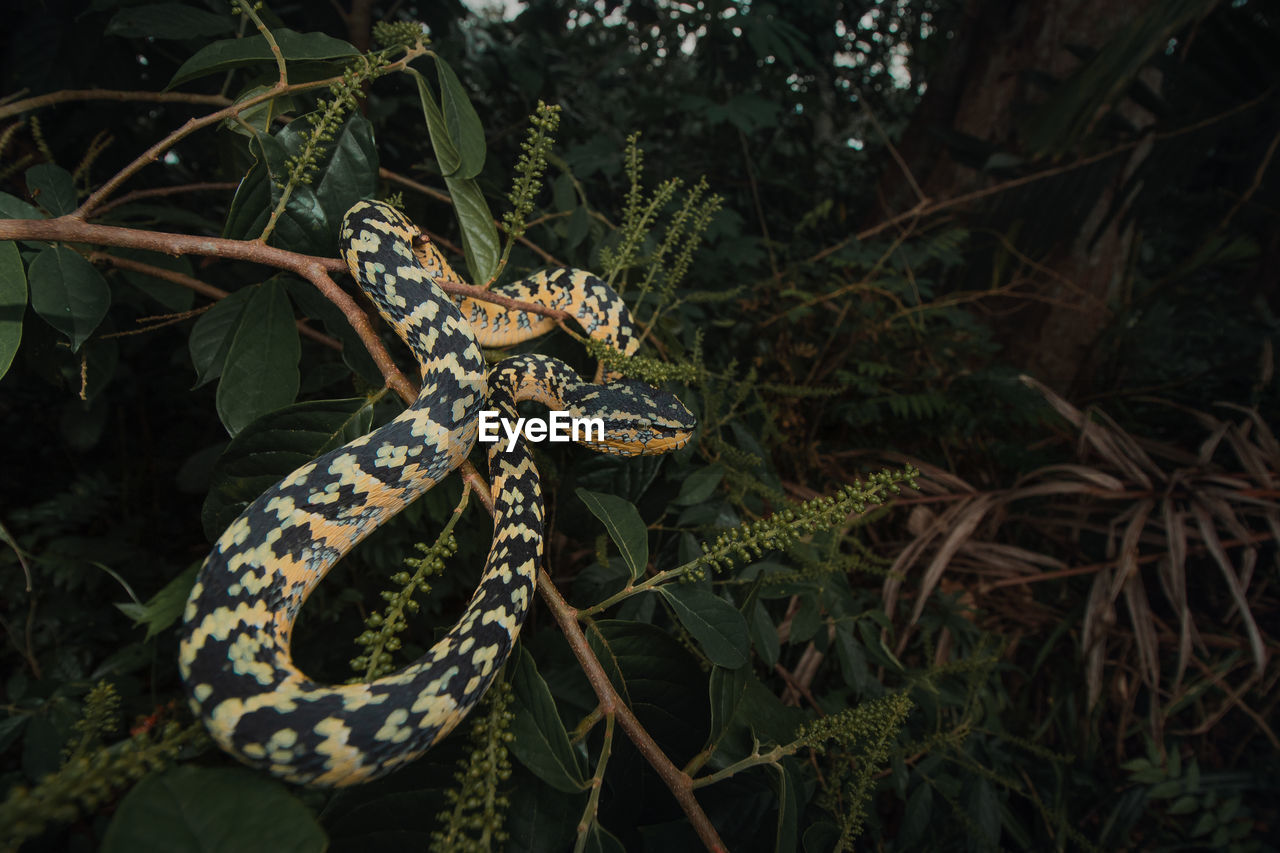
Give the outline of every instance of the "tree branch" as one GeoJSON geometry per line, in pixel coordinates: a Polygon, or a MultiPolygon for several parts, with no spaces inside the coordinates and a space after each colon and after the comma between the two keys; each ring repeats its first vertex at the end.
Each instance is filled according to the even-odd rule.
{"type": "Polygon", "coordinates": [[[607,675],[592,652],[577,622],[577,611],[569,605],[558,592],[545,570],[540,570],[537,587],[598,697],[603,713],[615,717],[627,736],[663,780],[689,819],[692,826],[708,850],[720,853],[727,850],[710,820],[702,809],[693,793],[693,780],[673,764],[644,728],[613,687],[607,675]]]}

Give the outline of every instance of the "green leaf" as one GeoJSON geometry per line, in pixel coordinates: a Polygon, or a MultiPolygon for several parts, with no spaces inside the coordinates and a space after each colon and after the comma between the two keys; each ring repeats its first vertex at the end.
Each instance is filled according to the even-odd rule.
{"type": "Polygon", "coordinates": [[[307,317],[319,320],[327,331],[341,340],[343,361],[368,384],[375,387],[381,386],[385,380],[365,345],[340,309],[319,292],[310,282],[291,277],[285,277],[285,285],[298,310],[307,317]]]}
{"type": "Polygon", "coordinates": [[[633,580],[643,575],[648,562],[648,548],[647,529],[637,510],[629,501],[615,496],[578,488],[574,491],[587,507],[605,526],[611,538],[619,550],[630,571],[633,580]]]}
{"type": "MultiPolygon", "coordinates": [[[[168,90],[199,77],[253,64],[268,63],[274,65],[275,59],[264,36],[256,35],[248,38],[219,40],[202,48],[179,67],[165,89],[168,90]]],[[[315,61],[357,56],[359,52],[347,42],[316,32],[301,34],[287,28],[279,28],[271,31],[286,61],[315,61]]]]}
{"type": "Polygon", "coordinates": [[[25,176],[27,187],[33,199],[54,217],[68,214],[77,209],[78,205],[73,176],[63,168],[50,163],[43,163],[27,169],[25,176]]]}
{"type": "Polygon", "coordinates": [[[672,503],[680,505],[691,505],[704,503],[711,497],[724,474],[724,468],[717,464],[698,469],[683,480],[679,493],[672,503]]]}
{"type": "Polygon", "coordinates": [[[216,303],[199,318],[193,328],[188,342],[190,355],[197,374],[196,388],[221,376],[227,355],[244,309],[254,292],[253,288],[244,288],[229,295],[216,303]]]}
{"type": "Polygon", "coordinates": [[[467,266],[473,285],[484,286],[496,273],[501,254],[501,245],[492,214],[478,185],[472,180],[445,178],[446,186],[454,203],[455,213],[461,228],[463,248],[467,266]]]}
{"type": "MultiPolygon", "coordinates": [[[[172,312],[190,311],[194,301],[195,291],[171,281],[121,267],[118,272],[131,284],[172,312]]],[[[190,258],[186,256],[173,256],[162,253],[140,250],[116,248],[112,250],[111,254],[191,277],[194,271],[190,258]]]]}
{"type": "MultiPolygon", "coordinates": [[[[355,202],[373,195],[377,187],[378,157],[370,122],[360,116],[352,116],[343,124],[318,160],[309,184],[295,185],[269,239],[270,245],[306,254],[335,255],[342,216],[355,202]]],[[[310,116],[302,116],[273,135],[259,134],[249,141],[249,149],[256,160],[237,189],[222,235],[234,239],[255,239],[261,234],[280,199],[289,174],[288,159],[302,153],[312,129],[310,116]]]]}
{"type": "Polygon", "coordinates": [[[300,384],[299,369],[300,343],[291,305],[284,289],[278,280],[272,279],[255,287],[239,320],[226,360],[216,396],[217,411],[222,422],[233,437],[251,422],[266,413],[293,403],[300,384]]]}
{"type": "Polygon", "coordinates": [[[668,631],[651,624],[617,620],[597,620],[590,625],[587,634],[588,644],[615,687],[645,727],[678,767],[694,756],[706,742],[710,712],[707,702],[707,678],[702,672],[695,657],[668,631]]]}
{"type": "Polygon", "coordinates": [[[902,823],[902,833],[897,840],[905,847],[915,845],[924,840],[932,813],[932,785],[921,780],[907,798],[902,823]]]}
{"type": "Polygon", "coordinates": [[[73,351],[78,351],[105,316],[111,300],[110,290],[103,276],[81,255],[69,248],[60,246],[43,249],[31,263],[28,271],[32,308],[52,326],[70,339],[73,351]]]}
{"type": "Polygon", "coordinates": [[[521,645],[516,660],[512,683],[515,699],[515,717],[512,727],[514,738],[510,744],[512,752],[527,768],[545,782],[558,790],[568,793],[578,793],[586,787],[577,759],[560,718],[550,691],[536,667],[530,654],[521,645]]]}
{"type": "Polygon", "coordinates": [[[0,241],[0,379],[6,374],[19,347],[22,335],[22,324],[27,302],[27,282],[25,270],[16,244],[12,241],[0,241]]]}
{"type": "Polygon", "coordinates": [[[749,675],[747,668],[727,669],[716,665],[712,670],[709,682],[710,716],[710,731],[707,747],[714,747],[732,722],[742,701],[749,675]]]}
{"type": "Polygon", "coordinates": [[[143,605],[132,603],[116,604],[116,607],[132,619],[137,626],[146,626],[147,630],[145,640],[149,640],[173,624],[182,614],[194,583],[200,564],[195,563],[167,584],[143,605]]]}
{"type": "Polygon", "coordinates": [[[780,654],[780,643],[776,627],[773,623],[763,603],[756,601],[751,609],[749,627],[752,640],[757,652],[770,671],[778,661],[780,654]]]}
{"type": "Polygon", "coordinates": [[[105,29],[105,36],[140,37],[175,40],[198,39],[226,34],[234,29],[233,18],[227,14],[217,14],[179,3],[158,3],[122,9],[114,14],[105,29]]]}
{"type": "Polygon", "coordinates": [[[172,853],[212,853],[266,850],[299,853],[325,850],[328,838],[308,808],[280,783],[242,768],[209,768],[186,765],[147,777],[125,796],[118,806],[105,835],[101,849],[106,853],[130,853],[143,850],[163,850],[172,853]]]}
{"type": "Polygon", "coordinates": [[[415,79],[428,133],[442,176],[448,177],[457,174],[461,165],[461,156],[451,137],[444,114],[428,82],[420,73],[412,69],[406,71],[415,79]]]}
{"type": "Polygon", "coordinates": [[[369,398],[356,398],[302,402],[267,414],[242,429],[228,446],[213,468],[209,491],[202,509],[202,524],[207,537],[212,541],[261,493],[303,464],[368,432],[373,419],[373,403],[369,398]]]}
{"type": "Polygon", "coordinates": [[[446,132],[452,145],[458,156],[458,164],[453,171],[445,173],[445,177],[464,179],[474,178],[483,168],[486,152],[485,139],[483,127],[465,90],[451,67],[440,56],[434,56],[442,98],[441,108],[446,132]]]}
{"type": "Polygon", "coordinates": [[[0,218],[11,219],[32,219],[37,220],[46,218],[40,210],[10,194],[0,192],[0,218]]]}
{"type": "Polygon", "coordinates": [[[588,853],[625,853],[625,848],[617,838],[602,827],[598,822],[593,820],[587,834],[584,850],[588,853]]]}
{"type": "Polygon", "coordinates": [[[741,667],[747,662],[750,643],[745,620],[735,607],[710,591],[690,584],[664,584],[657,588],[671,604],[679,620],[702,647],[713,664],[730,669],[741,667]]]}
{"type": "Polygon", "coordinates": [[[789,758],[771,767],[777,772],[774,778],[778,802],[778,819],[776,827],[774,849],[776,853],[793,853],[796,849],[800,813],[803,807],[803,782],[795,760],[789,758]]]}
{"type": "Polygon", "coordinates": [[[852,627],[847,623],[838,623],[836,629],[836,648],[842,676],[846,684],[862,693],[872,682],[872,676],[866,660],[866,656],[861,646],[853,636],[852,627]]]}

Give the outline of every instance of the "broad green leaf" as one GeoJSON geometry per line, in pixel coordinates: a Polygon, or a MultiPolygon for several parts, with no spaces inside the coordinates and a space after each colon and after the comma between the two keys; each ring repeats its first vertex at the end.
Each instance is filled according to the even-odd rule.
{"type": "Polygon", "coordinates": [[[701,504],[711,497],[724,474],[724,468],[717,464],[697,470],[683,480],[679,493],[673,502],[680,505],[688,505],[701,504]]]}
{"type": "Polygon", "coordinates": [[[429,84],[421,74],[411,68],[408,72],[415,79],[429,137],[442,175],[448,177],[457,173],[461,164],[461,156],[450,135],[444,114],[429,84]]]}
{"type": "Polygon", "coordinates": [[[64,169],[52,163],[42,163],[27,170],[25,174],[26,183],[32,198],[54,217],[71,213],[78,207],[77,196],[72,175],[64,169]]]}
{"type": "Polygon", "coordinates": [[[132,603],[117,604],[116,607],[132,619],[137,626],[145,625],[147,630],[145,640],[149,640],[173,624],[182,614],[198,571],[200,563],[193,563],[190,567],[167,584],[143,605],[132,603]]]}
{"type": "Polygon", "coordinates": [[[841,673],[846,684],[861,692],[870,686],[873,679],[862,647],[853,636],[852,628],[846,621],[837,625],[835,638],[841,673]]]}
{"type": "Polygon", "coordinates": [[[478,185],[472,180],[446,178],[445,182],[455,207],[455,213],[460,225],[465,259],[473,285],[483,286],[490,281],[496,271],[501,254],[501,243],[491,212],[478,185]]]}
{"type": "Polygon", "coordinates": [[[932,814],[932,786],[928,781],[919,781],[907,799],[903,815],[902,830],[899,841],[905,845],[916,845],[922,843],[927,836],[932,814]]]}
{"type": "MultiPolygon", "coordinates": [[[[167,86],[168,90],[194,79],[211,74],[220,73],[234,68],[261,63],[276,63],[269,45],[263,35],[256,35],[248,38],[219,40],[202,48],[179,67],[167,86]]],[[[356,56],[359,52],[347,42],[317,32],[299,33],[287,28],[273,29],[272,34],[285,59],[289,61],[314,61],[356,56]]]]}
{"type": "Polygon", "coordinates": [[[456,170],[444,176],[462,179],[474,178],[483,168],[486,152],[485,139],[483,127],[465,89],[450,66],[440,56],[434,56],[441,93],[441,109],[447,133],[459,160],[456,170]]]}
{"type": "Polygon", "coordinates": [[[787,757],[780,764],[771,766],[776,772],[772,779],[778,799],[778,818],[776,828],[774,848],[775,853],[792,853],[796,850],[800,813],[803,807],[803,778],[795,759],[787,757]]]}
{"type": "Polygon", "coordinates": [[[267,414],[242,429],[231,442],[213,468],[209,490],[202,509],[202,524],[207,537],[212,541],[261,493],[303,464],[368,432],[372,423],[373,405],[367,397],[303,402],[267,414]]]}
{"type": "MultiPolygon", "coordinates": [[[[332,255],[337,252],[337,238],[342,216],[358,200],[372,196],[377,187],[378,157],[369,121],[360,116],[353,116],[339,129],[320,157],[309,183],[294,186],[284,210],[274,226],[269,242],[275,246],[307,254],[332,255]]],[[[282,195],[289,171],[287,161],[303,152],[312,128],[308,115],[294,121],[274,135],[259,134],[248,143],[255,162],[237,189],[222,235],[234,239],[255,239],[260,236],[282,195]]]]}
{"type": "Polygon", "coordinates": [[[384,381],[379,369],[362,341],[341,310],[320,293],[310,282],[287,276],[285,283],[288,291],[299,311],[308,317],[319,320],[328,333],[339,338],[343,344],[342,354],[344,362],[367,383],[375,387],[382,385],[384,381]]]}
{"type": "Polygon", "coordinates": [[[588,830],[584,850],[588,853],[625,853],[625,848],[617,838],[602,827],[594,820],[588,830]]]}
{"type": "Polygon", "coordinates": [[[233,292],[216,303],[199,318],[193,328],[188,342],[190,354],[197,374],[195,387],[199,387],[221,376],[223,367],[243,311],[253,293],[253,288],[246,288],[233,292]]]}
{"type": "Polygon", "coordinates": [[[52,326],[70,339],[73,351],[78,351],[105,316],[111,300],[110,290],[101,273],[81,255],[69,248],[60,246],[44,248],[31,263],[28,272],[32,308],[52,326]]]}
{"type": "Polygon", "coordinates": [[[839,828],[833,822],[823,820],[809,825],[803,833],[803,848],[806,853],[829,853],[837,849],[841,833],[839,828]]]}
{"type": "Polygon", "coordinates": [[[742,701],[749,673],[745,666],[730,670],[716,665],[712,670],[709,683],[709,694],[711,714],[708,747],[714,747],[733,720],[742,701]]]}
{"type": "Polygon", "coordinates": [[[536,667],[530,654],[521,645],[516,658],[512,683],[515,699],[515,718],[512,725],[514,737],[510,745],[513,753],[527,768],[545,782],[560,791],[571,793],[582,791],[586,786],[576,757],[558,713],[550,691],[536,667]]]}
{"type": "Polygon", "coordinates": [[[282,784],[243,768],[209,768],[185,764],[145,778],[121,800],[107,829],[101,849],[106,853],[162,850],[171,853],[237,853],[253,850],[307,853],[326,849],[327,837],[310,810],[282,784]]]}
{"type": "Polygon", "coordinates": [[[756,651],[768,670],[772,670],[779,660],[780,654],[780,642],[777,629],[762,602],[755,599],[755,589],[748,599],[742,611],[748,624],[749,634],[756,651]]]}
{"type": "Polygon", "coordinates": [[[745,620],[735,607],[712,592],[694,585],[676,583],[663,585],[657,588],[671,604],[679,620],[701,646],[713,664],[730,669],[741,667],[747,662],[750,643],[745,620]]]}
{"type": "Polygon", "coordinates": [[[19,347],[22,335],[22,324],[27,302],[27,282],[25,270],[16,243],[3,240],[0,244],[0,379],[6,374],[19,347]]]}
{"type": "Polygon", "coordinates": [[[300,343],[291,305],[283,286],[273,279],[256,286],[241,316],[224,365],[216,396],[217,411],[222,422],[233,437],[256,418],[294,402],[300,383],[299,369],[300,343]]]}
{"type": "Polygon", "coordinates": [[[588,508],[604,525],[630,570],[633,580],[643,575],[648,562],[648,548],[647,529],[637,510],[630,502],[615,496],[577,488],[575,492],[588,508]]]}
{"type": "Polygon", "coordinates": [[[800,644],[805,643],[812,639],[822,625],[822,618],[816,596],[812,594],[805,594],[800,597],[799,608],[793,613],[789,642],[793,644],[800,644]]]}
{"type": "MultiPolygon", "coordinates": [[[[194,291],[173,282],[132,270],[120,268],[119,273],[130,283],[172,312],[190,311],[194,301],[194,291]]],[[[186,256],[173,256],[158,252],[117,248],[112,250],[111,254],[131,259],[159,268],[191,276],[194,271],[190,258],[186,256]]]]}
{"type": "Polygon", "coordinates": [[[14,196],[6,193],[0,193],[0,218],[11,219],[41,219],[45,218],[44,214],[37,208],[14,196]]]}
{"type": "Polygon", "coordinates": [[[695,657],[668,632],[652,624],[615,620],[597,620],[586,631],[589,645],[613,684],[646,728],[677,766],[681,766],[696,754],[706,742],[710,713],[707,703],[707,678],[702,672],[695,657]]]}
{"type": "MultiPolygon", "coordinates": [[[[508,785],[510,805],[506,813],[505,829],[513,839],[519,839],[519,853],[562,853],[573,848],[576,824],[581,816],[587,797],[586,793],[567,794],[551,787],[530,774],[517,763],[511,781],[508,785]]],[[[507,849],[515,850],[517,846],[509,845],[507,849]]]]}
{"type": "Polygon", "coordinates": [[[233,18],[228,14],[219,14],[203,10],[182,3],[157,3],[122,9],[116,12],[106,26],[105,35],[112,36],[180,40],[206,38],[232,32],[234,28],[233,18]]]}

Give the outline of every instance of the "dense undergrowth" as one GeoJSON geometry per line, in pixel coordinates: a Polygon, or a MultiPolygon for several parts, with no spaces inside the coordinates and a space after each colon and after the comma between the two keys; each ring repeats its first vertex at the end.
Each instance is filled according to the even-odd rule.
{"type": "MultiPolygon", "coordinates": [[[[0,411],[6,434],[0,489],[0,613],[5,633],[0,750],[0,843],[40,849],[370,848],[601,850],[695,849],[717,834],[728,850],[1268,849],[1278,814],[1275,536],[1280,535],[1272,294],[1258,285],[1275,256],[1270,148],[1241,142],[1275,93],[1210,125],[1216,147],[1192,170],[1180,135],[1148,161],[1134,227],[1145,229],[1085,388],[1066,390],[1010,361],[999,314],[1038,295],[1018,209],[937,210],[879,229],[857,217],[929,77],[953,2],[905,3],[861,20],[856,60],[827,67],[835,36],[815,23],[827,4],[532,4],[515,22],[474,16],[442,3],[419,9],[428,24],[369,27],[285,8],[100,2],[21,18],[10,35],[0,109],[1,216],[0,305],[0,411]],[[307,459],[395,416],[415,367],[384,328],[359,329],[365,308],[335,297],[336,268],[303,268],[257,252],[265,244],[301,256],[336,257],[337,221],[355,199],[393,196],[478,285],[560,265],[593,270],[615,284],[647,335],[641,358],[621,368],[677,391],[700,419],[695,441],[673,456],[618,460],[552,444],[535,450],[547,500],[549,594],[538,602],[500,682],[462,728],[415,764],[379,782],[333,793],[291,788],[233,765],[188,714],[176,672],[176,622],[208,544],[258,492],[307,459]],[[830,99],[857,88],[874,119],[847,120],[830,99]],[[92,87],[125,92],[117,101],[43,95],[92,87]],[[156,239],[142,244],[85,225],[121,226],[156,239]],[[173,234],[224,238],[217,252],[175,240],[173,234]],[[1175,202],[1216,216],[1170,215],[1175,202]]],[[[323,680],[368,678],[414,659],[457,617],[489,548],[489,516],[455,475],[345,558],[308,601],[293,642],[299,665],[323,680]]],[[[1176,128],[1204,119],[1190,107],[1223,58],[1198,56],[1170,74],[1161,117],[1176,128]]],[[[603,353],[562,330],[524,347],[566,358],[588,376],[603,353]]],[[[1255,10],[1236,2],[1201,19],[1202,41],[1221,46],[1255,10]]],[[[1068,153],[1085,158],[1113,141],[1104,125],[1068,153]]]]}

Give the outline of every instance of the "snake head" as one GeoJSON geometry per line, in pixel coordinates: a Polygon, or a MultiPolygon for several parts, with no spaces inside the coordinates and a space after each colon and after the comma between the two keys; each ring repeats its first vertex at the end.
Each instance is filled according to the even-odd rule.
{"type": "Polygon", "coordinates": [[[658,455],[679,449],[688,442],[696,426],[696,419],[686,406],[673,394],[636,380],[621,379],[600,385],[584,385],[566,394],[565,402],[578,418],[599,418],[604,423],[603,440],[590,439],[581,443],[595,451],[616,455],[658,455]]]}

